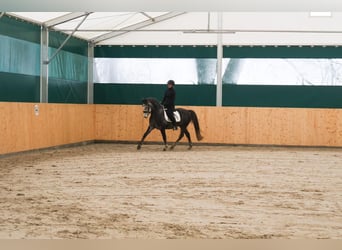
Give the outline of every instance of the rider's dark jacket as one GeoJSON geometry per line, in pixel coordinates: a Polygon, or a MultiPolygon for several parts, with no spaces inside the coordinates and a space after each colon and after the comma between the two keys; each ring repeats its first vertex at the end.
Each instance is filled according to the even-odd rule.
{"type": "Polygon", "coordinates": [[[162,103],[166,109],[169,109],[174,110],[175,108],[175,101],[176,93],[173,87],[172,88],[168,88],[165,92],[164,97],[162,101],[162,103]]]}

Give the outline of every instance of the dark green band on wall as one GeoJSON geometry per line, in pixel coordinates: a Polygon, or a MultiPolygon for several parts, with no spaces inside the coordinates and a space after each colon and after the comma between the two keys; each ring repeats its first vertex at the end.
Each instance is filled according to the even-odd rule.
{"type": "Polygon", "coordinates": [[[34,76],[18,74],[2,72],[0,72],[0,101],[11,102],[40,102],[40,76],[34,76]]]}
{"type": "Polygon", "coordinates": [[[87,102],[87,82],[79,82],[68,80],[49,78],[49,103],[69,103],[86,104],[87,102]]]}
{"type": "MultiPolygon", "coordinates": [[[[258,85],[228,85],[223,85],[223,106],[248,107],[278,107],[301,108],[342,108],[342,87],[312,86],[280,86],[258,85]]],[[[94,91],[94,104],[141,104],[141,100],[146,97],[154,97],[161,101],[165,90],[165,85],[149,84],[95,84],[94,91]]],[[[199,106],[216,106],[216,85],[178,85],[176,88],[177,93],[176,104],[178,106],[184,105],[199,106]]]]}
{"type": "Polygon", "coordinates": [[[217,54],[216,47],[204,46],[98,46],[94,48],[94,57],[115,58],[216,58],[217,54]]]}
{"type": "MultiPolygon", "coordinates": [[[[209,46],[128,46],[130,45],[122,46],[118,46],[99,46],[95,47],[95,57],[116,58],[216,58],[217,56],[216,46],[211,47],[209,46]]],[[[223,51],[224,58],[342,58],[342,46],[224,46],[223,51]]]]}
{"type": "MultiPolygon", "coordinates": [[[[153,97],[161,101],[166,89],[166,85],[154,84],[94,84],[94,104],[141,104],[142,99],[148,97],[153,97]]],[[[176,88],[176,106],[182,105],[205,106],[214,106],[216,102],[216,85],[178,85],[176,88]]]]}
{"type": "Polygon", "coordinates": [[[342,108],[342,87],[338,86],[291,86],[249,85],[223,85],[223,106],[261,107],[280,107],[303,108],[342,108]]]}
{"type": "MultiPolygon", "coordinates": [[[[0,102],[40,102],[40,76],[33,76],[18,74],[0,72],[0,102]]],[[[76,103],[83,104],[87,103],[87,82],[78,82],[66,80],[59,79],[49,78],[49,103],[76,103]]]]}
{"type": "Polygon", "coordinates": [[[342,58],[342,46],[225,46],[223,49],[224,58],[342,58]]]}

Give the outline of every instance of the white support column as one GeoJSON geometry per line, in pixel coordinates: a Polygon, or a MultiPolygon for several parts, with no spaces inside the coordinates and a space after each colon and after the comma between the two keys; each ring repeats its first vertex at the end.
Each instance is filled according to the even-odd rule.
{"type": "Polygon", "coordinates": [[[94,54],[94,44],[90,43],[88,43],[88,84],[87,99],[87,103],[89,104],[93,104],[94,102],[94,84],[93,80],[94,54]]]}
{"type": "MultiPolygon", "coordinates": [[[[218,32],[217,37],[217,74],[216,93],[216,105],[217,107],[221,107],[222,105],[222,65],[223,51],[222,32],[218,32]]],[[[222,26],[223,18],[222,12],[218,12],[218,30],[220,31],[222,30],[222,26]]]]}
{"type": "Polygon", "coordinates": [[[48,57],[48,53],[49,35],[48,28],[42,26],[41,31],[41,49],[40,68],[41,66],[40,73],[40,102],[43,103],[48,103],[48,64],[47,62],[49,58],[48,57]]]}

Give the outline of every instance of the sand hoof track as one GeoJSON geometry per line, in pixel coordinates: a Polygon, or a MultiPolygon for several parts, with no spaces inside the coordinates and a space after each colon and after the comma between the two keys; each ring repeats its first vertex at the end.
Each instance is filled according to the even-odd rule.
{"type": "Polygon", "coordinates": [[[297,238],[301,239],[324,238],[342,238],[342,150],[334,149],[259,148],[245,147],[218,147],[196,146],[189,152],[184,145],[179,145],[171,152],[161,152],[161,145],[146,145],[138,152],[135,145],[94,144],[80,147],[21,154],[0,159],[0,237],[4,239],[20,239],[80,238],[93,239],[109,238],[126,239],[130,238],[155,239],[237,238],[242,239],[297,238]]]}

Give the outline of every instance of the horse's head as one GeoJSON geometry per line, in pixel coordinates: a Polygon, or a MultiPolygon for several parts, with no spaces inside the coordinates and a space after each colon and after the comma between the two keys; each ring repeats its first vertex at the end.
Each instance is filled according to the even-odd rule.
{"type": "Polygon", "coordinates": [[[152,110],[152,106],[151,102],[147,99],[143,99],[142,101],[143,105],[142,103],[144,109],[143,110],[144,118],[147,118],[150,114],[152,110]]]}
{"type": "Polygon", "coordinates": [[[142,100],[142,104],[144,109],[143,110],[144,118],[146,118],[155,110],[159,108],[162,108],[162,106],[156,99],[152,98],[146,98],[142,100]]]}

